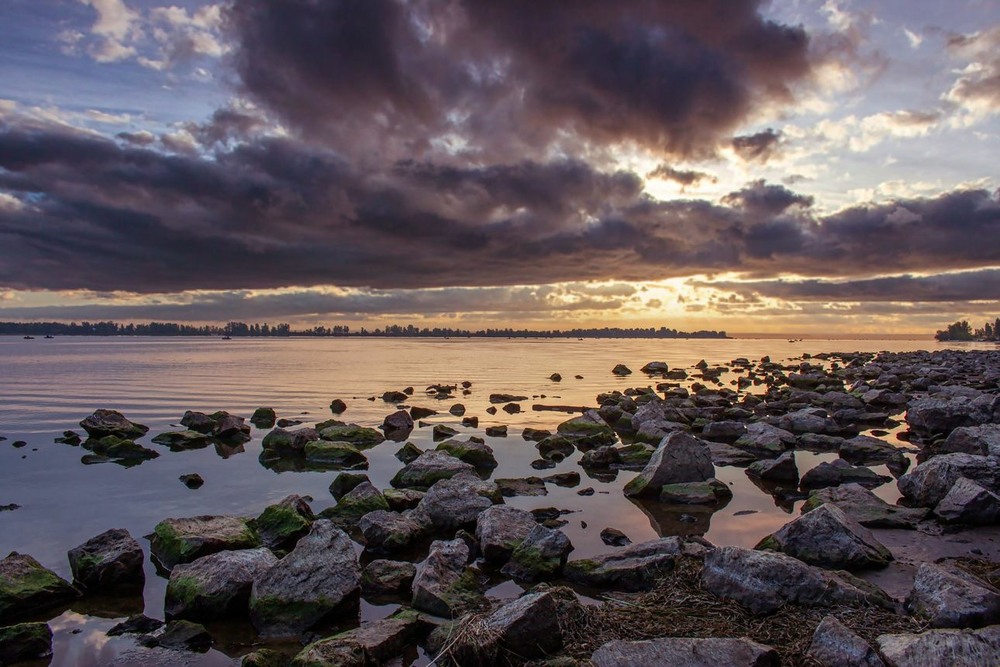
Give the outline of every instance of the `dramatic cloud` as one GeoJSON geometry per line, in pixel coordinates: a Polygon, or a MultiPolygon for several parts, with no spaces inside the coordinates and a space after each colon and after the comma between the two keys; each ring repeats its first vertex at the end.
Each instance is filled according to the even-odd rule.
{"type": "Polygon", "coordinates": [[[767,130],[750,135],[734,137],[731,142],[731,146],[738,156],[747,161],[758,161],[765,162],[775,153],[780,145],[781,133],[769,128],[767,130]]]}
{"type": "Polygon", "coordinates": [[[647,174],[647,178],[657,178],[676,182],[684,186],[696,185],[703,181],[709,181],[714,183],[718,180],[707,173],[694,170],[681,170],[673,168],[666,164],[661,164],[647,174]]]}
{"type": "Polygon", "coordinates": [[[682,155],[710,154],[758,103],[792,102],[791,86],[811,74],[809,39],[804,30],[763,19],[756,0],[708,0],[700,3],[585,0],[569,3],[540,3],[532,1],[425,0],[407,3],[396,0],[240,0],[227,13],[229,34],[235,45],[234,62],[245,92],[294,126],[344,152],[395,157],[426,157],[435,152],[481,154],[508,161],[511,155],[541,156],[551,146],[633,141],[659,153],[682,155]]]}

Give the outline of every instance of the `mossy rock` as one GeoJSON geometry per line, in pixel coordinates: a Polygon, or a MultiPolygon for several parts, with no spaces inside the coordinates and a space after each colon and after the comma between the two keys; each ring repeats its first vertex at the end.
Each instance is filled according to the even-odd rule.
{"type": "Polygon", "coordinates": [[[205,447],[212,443],[212,438],[205,434],[191,430],[185,430],[183,431],[177,431],[160,433],[151,439],[151,442],[178,450],[189,449],[196,449],[205,447]]]}
{"type": "Polygon", "coordinates": [[[276,413],[273,408],[261,407],[255,410],[250,419],[250,422],[255,426],[259,428],[269,428],[273,427],[276,421],[276,413]]]}
{"type": "Polygon", "coordinates": [[[132,440],[113,435],[109,435],[95,441],[92,439],[85,442],[83,446],[96,454],[112,459],[133,460],[144,460],[158,457],[159,453],[136,443],[132,440]]]}
{"type": "Polygon", "coordinates": [[[596,412],[591,411],[581,416],[575,417],[562,423],[557,426],[557,433],[562,436],[571,440],[574,444],[595,447],[615,444],[616,436],[612,428],[598,416],[596,412]]]}
{"type": "Polygon", "coordinates": [[[288,545],[292,543],[309,532],[312,521],[290,505],[281,503],[268,506],[254,522],[256,530],[267,545],[277,548],[288,545]]]}
{"type": "Polygon", "coordinates": [[[639,443],[634,444],[619,448],[618,453],[623,464],[631,466],[643,466],[647,464],[655,451],[655,448],[639,443]]]}
{"type": "Polygon", "coordinates": [[[20,662],[45,658],[52,654],[52,631],[46,623],[24,623],[7,627],[0,627],[0,665],[12,664],[20,662]]]}
{"type": "Polygon", "coordinates": [[[352,424],[336,424],[321,429],[317,428],[322,439],[333,442],[348,442],[358,448],[368,448],[382,443],[385,439],[381,432],[375,429],[352,424]]]}
{"type": "Polygon", "coordinates": [[[12,552],[0,562],[0,625],[75,598],[80,594],[66,581],[28,555],[12,552]]]}
{"type": "Polygon", "coordinates": [[[377,510],[390,511],[389,503],[382,494],[374,486],[367,482],[363,482],[339,499],[335,507],[329,508],[320,513],[321,518],[329,519],[342,528],[353,527],[364,515],[377,510]]]}
{"type": "Polygon", "coordinates": [[[329,487],[330,492],[333,497],[338,500],[362,483],[371,481],[365,473],[351,472],[341,472],[334,478],[329,487]]]}
{"type": "Polygon", "coordinates": [[[452,439],[439,444],[436,449],[440,451],[444,451],[453,456],[480,469],[491,469],[497,467],[498,463],[491,448],[485,444],[472,441],[461,441],[452,439]]]}
{"type": "Polygon", "coordinates": [[[263,648],[254,651],[243,656],[239,664],[242,667],[287,667],[289,663],[289,658],[284,654],[272,649],[263,648]]]}
{"type": "Polygon", "coordinates": [[[260,537],[244,518],[224,516],[199,516],[185,519],[167,519],[157,524],[150,539],[152,554],[164,568],[169,569],[179,563],[188,563],[199,557],[225,550],[234,550],[255,548],[261,546],[260,537]]]}
{"type": "Polygon", "coordinates": [[[345,441],[335,441],[320,440],[308,442],[305,446],[304,453],[306,460],[312,463],[317,463],[348,468],[368,468],[368,461],[355,445],[345,441]]]}

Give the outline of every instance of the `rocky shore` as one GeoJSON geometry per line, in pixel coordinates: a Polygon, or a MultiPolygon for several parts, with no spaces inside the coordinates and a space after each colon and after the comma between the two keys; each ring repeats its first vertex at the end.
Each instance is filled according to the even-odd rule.
{"type": "MultiPolygon", "coordinates": [[[[779,363],[765,357],[676,369],[654,360],[635,373],[621,363],[608,371],[620,377],[643,377],[629,389],[601,393],[590,406],[533,406],[577,413],[550,429],[526,429],[522,438],[537,451],[537,478],[493,478],[499,457],[483,436],[496,437],[455,401],[448,413],[463,419],[463,431],[435,424],[432,448],[422,449],[406,439],[437,411],[417,406],[411,386],[380,397],[392,406],[380,424],[352,424],[338,418],[349,406],[338,398],[330,406],[335,418],[309,425],[278,421],[273,409],[261,408],[248,420],[225,412],[184,414],[180,430],[158,433],[150,442],[175,451],[204,447],[240,448],[251,440],[251,426],[268,431],[261,443],[260,464],[280,470],[330,470],[334,506],[314,513],[314,499],[292,495],[250,517],[212,515],[162,518],[141,541],[114,526],[68,552],[73,581],[66,581],[27,554],[12,553],[0,562],[0,665],[42,658],[53,650],[49,621],[79,597],[141,597],[147,556],[167,580],[162,621],[133,615],[107,633],[132,635],[150,664],[169,664],[176,652],[205,651],[213,644],[212,623],[244,618],[256,632],[255,646],[235,664],[296,666],[408,664],[417,645],[439,665],[862,665],[1000,665],[1000,574],[994,530],[1000,523],[1000,352],[937,351],[892,354],[830,353],[779,363]],[[637,470],[620,493],[661,519],[659,539],[636,543],[611,526],[601,533],[607,552],[577,558],[559,508],[532,512],[508,506],[504,498],[543,493],[547,485],[578,486],[580,472],[544,473],[549,464],[579,454],[580,471],[592,479],[637,470]],[[702,537],[712,513],[729,503],[734,491],[717,477],[718,468],[735,466],[779,504],[801,512],[752,548],[711,544],[702,537]],[[386,489],[371,484],[366,449],[396,442],[401,466],[386,489]],[[933,545],[958,538],[983,541],[977,558],[938,558],[933,545]],[[387,617],[357,625],[360,600],[399,606],[387,617]],[[833,460],[799,471],[795,452],[836,453],[833,460]],[[526,592],[517,597],[486,594],[508,579],[526,592]],[[893,505],[872,491],[894,483],[902,499],[893,505]]],[[[87,437],[68,430],[58,441],[88,450],[85,458],[135,465],[160,455],[139,442],[150,430],[113,410],[101,409],[79,423],[87,437]]],[[[516,414],[528,397],[493,393],[490,410],[516,414]]],[[[471,393],[467,385],[430,385],[424,395],[447,401],[471,393]]]]}

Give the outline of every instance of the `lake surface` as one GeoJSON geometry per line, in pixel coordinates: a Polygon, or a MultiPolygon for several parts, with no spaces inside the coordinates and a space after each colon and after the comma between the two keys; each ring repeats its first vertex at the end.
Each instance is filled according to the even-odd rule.
{"type": "MultiPolygon", "coordinates": [[[[507,504],[525,509],[552,507],[572,511],[564,529],[576,548],[571,558],[609,550],[598,536],[604,527],[618,527],[636,543],[685,529],[676,519],[636,505],[622,495],[621,486],[636,474],[622,470],[612,481],[592,479],[578,466],[579,452],[541,474],[529,465],[539,457],[533,443],[520,437],[523,427],[554,429],[568,413],[532,411],[531,404],[595,406],[598,392],[656,384],[637,370],[654,359],[688,370],[701,359],[720,365],[739,357],[780,361],[821,352],[935,349],[942,346],[930,340],[808,340],[793,342],[769,339],[689,340],[324,339],[66,338],[27,340],[0,337],[0,436],[0,505],[16,503],[22,508],[0,513],[0,556],[12,550],[30,554],[64,577],[71,578],[65,552],[109,528],[126,528],[149,549],[144,537],[161,518],[213,514],[257,515],[265,506],[293,493],[312,497],[314,512],[336,504],[327,489],[337,472],[272,472],[257,461],[266,430],[254,429],[242,452],[207,449],[177,452],[147,442],[152,435],[175,428],[185,410],[226,411],[248,418],[261,405],[275,408],[279,418],[300,419],[307,425],[330,418],[329,401],[338,397],[348,404],[340,420],[376,427],[396,406],[369,398],[411,386],[416,390],[407,404],[439,410],[407,439],[422,449],[432,448],[431,425],[442,423],[460,430],[460,438],[478,434],[494,449],[498,463],[495,479],[578,471],[584,478],[575,489],[547,484],[548,496],[507,498],[507,504]],[[67,428],[85,435],[77,423],[98,408],[113,408],[152,429],[140,442],[160,452],[160,457],[129,468],[110,463],[82,465],[83,449],[53,442],[67,428]],[[491,392],[529,395],[520,414],[487,414],[491,392]],[[471,394],[440,402],[423,393],[431,383],[457,384],[471,381],[471,394]],[[446,410],[458,401],[480,420],[478,429],[465,428],[446,410]],[[196,472],[206,480],[202,488],[190,491],[177,478],[196,472]],[[507,438],[486,437],[483,428],[508,424],[507,438]],[[616,363],[626,363],[636,374],[621,379],[610,372],[616,363]],[[590,497],[576,494],[588,485],[597,491],[590,497]],[[562,382],[548,380],[552,372],[562,374],[562,382]],[[16,440],[27,441],[27,447],[13,449],[16,440]]],[[[123,609],[75,606],[52,621],[56,650],[51,665],[128,664],[135,646],[129,638],[107,638],[103,632],[131,612],[162,618],[165,582],[149,564],[144,600],[123,609]]],[[[742,468],[717,467],[717,477],[734,488],[734,500],[711,516],[705,537],[715,544],[751,546],[798,514],[798,504],[778,507],[773,498],[749,482],[742,468]]],[[[245,653],[254,639],[248,625],[220,631],[221,644],[196,664],[229,664],[227,656],[245,653]]],[[[389,441],[366,451],[372,483],[383,489],[402,464],[393,456],[401,444],[389,441]]],[[[795,452],[800,473],[837,455],[795,452]]],[[[363,618],[385,617],[396,608],[362,603],[363,618]]],[[[892,482],[875,491],[888,501],[899,498],[892,482]]],[[[521,589],[506,583],[492,593],[512,597],[521,589]]]]}

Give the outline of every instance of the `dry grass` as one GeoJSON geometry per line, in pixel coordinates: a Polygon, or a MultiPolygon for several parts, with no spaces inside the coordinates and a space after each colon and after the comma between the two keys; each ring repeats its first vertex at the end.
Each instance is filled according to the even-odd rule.
{"type": "Polygon", "coordinates": [[[783,665],[816,665],[805,656],[815,628],[826,615],[832,615],[872,644],[879,634],[922,631],[926,628],[916,620],[871,606],[842,606],[831,609],[788,606],[769,616],[754,616],[734,602],[721,599],[700,589],[698,585],[701,561],[686,558],[679,560],[674,571],[662,579],[655,589],[645,594],[610,598],[605,604],[587,607],[577,618],[561,619],[566,643],[563,654],[588,665],[590,654],[610,640],[638,640],[665,637],[745,637],[777,649],[783,665]]]}

